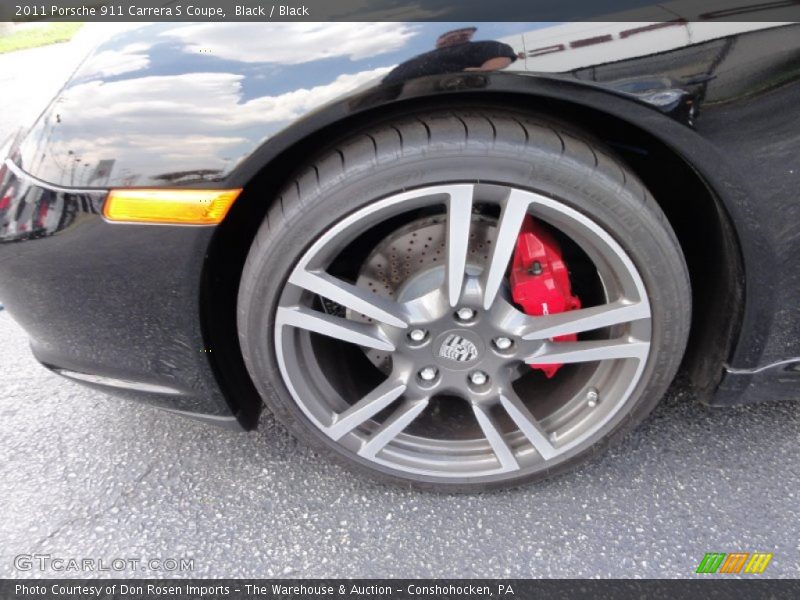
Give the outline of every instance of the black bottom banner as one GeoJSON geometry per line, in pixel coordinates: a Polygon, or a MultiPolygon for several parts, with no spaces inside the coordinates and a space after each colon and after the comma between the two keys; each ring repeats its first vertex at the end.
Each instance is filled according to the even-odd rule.
{"type": "Polygon", "coordinates": [[[611,599],[674,600],[678,598],[700,598],[704,600],[736,598],[758,599],[762,598],[785,599],[800,597],[800,580],[757,580],[714,578],[693,580],[543,580],[525,579],[397,580],[385,579],[249,580],[197,579],[193,580],[153,579],[102,580],[96,579],[0,580],[0,597],[4,600],[117,600],[217,600],[330,598],[339,600],[361,598],[409,600],[427,598],[448,598],[456,600],[483,600],[488,598],[525,599],[546,598],[550,600],[569,598],[600,600],[611,599]]]}

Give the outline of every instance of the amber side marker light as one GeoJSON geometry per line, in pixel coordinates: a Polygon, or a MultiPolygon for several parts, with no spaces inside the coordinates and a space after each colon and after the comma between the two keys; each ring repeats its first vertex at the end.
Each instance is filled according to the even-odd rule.
{"type": "Polygon", "coordinates": [[[103,212],[106,219],[113,221],[208,225],[221,223],[231,206],[242,190],[238,189],[228,190],[197,190],[193,189],[175,190],[149,189],[118,189],[111,190],[104,204],[103,212]]]}

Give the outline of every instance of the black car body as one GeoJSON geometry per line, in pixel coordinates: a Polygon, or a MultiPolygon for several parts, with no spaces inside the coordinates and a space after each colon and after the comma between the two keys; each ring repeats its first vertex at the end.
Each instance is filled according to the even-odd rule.
{"type": "Polygon", "coordinates": [[[703,401],[716,406],[800,397],[800,199],[800,25],[785,23],[676,22],[568,24],[544,30],[536,23],[479,23],[476,39],[498,41],[517,55],[509,67],[492,71],[424,67],[410,79],[386,77],[398,65],[430,51],[437,36],[465,25],[448,23],[282,24],[155,24],[133,27],[104,43],[87,59],[31,129],[13,140],[0,173],[0,299],[30,335],[33,354],[48,368],[95,387],[218,424],[253,428],[262,402],[247,373],[236,333],[236,293],[247,251],[273,196],[307,155],[354,128],[421,108],[472,105],[524,108],[573,123],[613,148],[653,192],[681,242],[691,277],[694,310],[689,348],[682,364],[703,401]],[[244,189],[223,222],[215,226],[112,223],[102,215],[108,190],[121,188],[244,189]]]}

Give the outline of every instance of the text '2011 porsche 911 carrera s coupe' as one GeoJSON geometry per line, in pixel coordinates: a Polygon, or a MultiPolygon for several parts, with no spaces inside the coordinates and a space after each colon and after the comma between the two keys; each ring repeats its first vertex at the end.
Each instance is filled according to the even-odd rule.
{"type": "Polygon", "coordinates": [[[7,142],[0,174],[0,299],[29,334],[38,361],[72,380],[214,424],[252,430],[264,406],[319,453],[384,480],[428,489],[473,491],[534,481],[580,464],[643,421],[680,371],[700,401],[716,406],[800,397],[800,111],[800,26],[791,23],[684,21],[665,22],[527,23],[156,23],[126,27],[95,49],[32,127],[7,142]]]}

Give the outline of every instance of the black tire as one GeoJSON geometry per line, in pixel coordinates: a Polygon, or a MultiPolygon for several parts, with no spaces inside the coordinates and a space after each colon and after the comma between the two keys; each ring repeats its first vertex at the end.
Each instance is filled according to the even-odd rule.
{"type": "Polygon", "coordinates": [[[678,241],[658,204],[634,173],[597,140],[549,119],[505,110],[471,108],[457,111],[438,111],[396,119],[335,143],[332,149],[313,160],[287,184],[272,205],[252,245],[243,271],[238,300],[239,339],[247,368],[267,407],[296,435],[324,455],[371,476],[402,485],[440,491],[476,491],[517,485],[547,477],[582,463],[640,423],[660,400],[675,375],[685,349],[691,318],[691,299],[688,272],[678,241]],[[567,456],[542,471],[521,477],[446,482],[424,476],[416,477],[374,465],[340,447],[312,424],[288,392],[278,367],[272,337],[276,307],[290,271],[312,242],[334,223],[375,200],[411,188],[442,182],[485,181],[509,184],[554,198],[586,215],[610,233],[631,257],[647,288],[652,314],[651,352],[642,376],[629,401],[630,406],[604,428],[602,438],[590,447],[567,456]]]}

